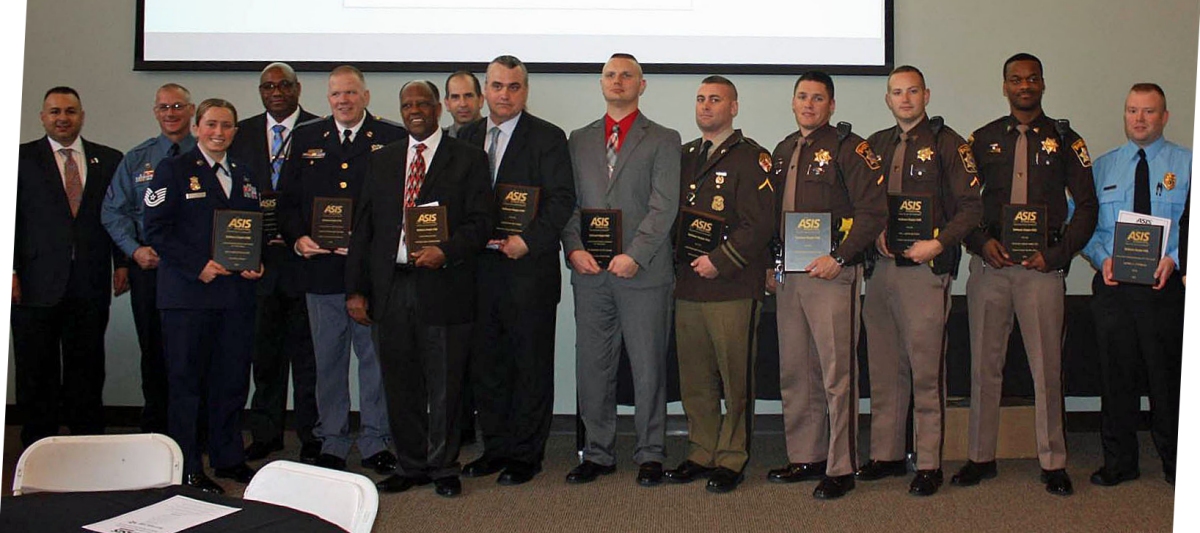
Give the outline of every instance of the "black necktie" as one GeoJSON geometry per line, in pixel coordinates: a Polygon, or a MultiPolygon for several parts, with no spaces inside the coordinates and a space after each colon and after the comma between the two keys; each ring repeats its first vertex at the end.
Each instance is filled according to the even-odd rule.
{"type": "Polygon", "coordinates": [[[342,149],[348,151],[352,144],[351,137],[352,131],[349,129],[345,129],[342,142],[342,149]]]}
{"type": "Polygon", "coordinates": [[[702,145],[702,149],[700,155],[700,165],[703,166],[706,162],[709,157],[710,150],[713,144],[711,140],[705,140],[702,145]]]}
{"type": "Polygon", "coordinates": [[[1149,176],[1149,168],[1144,149],[1138,149],[1138,161],[1135,172],[1134,211],[1146,215],[1151,215],[1149,176]]]}
{"type": "Polygon", "coordinates": [[[168,152],[168,157],[174,157],[179,155],[180,151],[180,147],[178,143],[173,143],[168,152]]]}

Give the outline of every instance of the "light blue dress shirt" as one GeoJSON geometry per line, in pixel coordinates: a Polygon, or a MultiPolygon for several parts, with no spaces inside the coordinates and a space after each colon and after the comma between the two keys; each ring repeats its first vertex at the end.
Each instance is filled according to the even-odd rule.
{"type": "MultiPolygon", "coordinates": [[[[127,255],[132,257],[134,251],[144,243],[144,207],[143,196],[153,177],[155,169],[160,161],[165,159],[173,143],[168,137],[161,135],[147,140],[127,152],[117,168],[102,204],[101,221],[117,246],[127,255]]],[[[196,139],[190,134],[179,142],[179,154],[185,154],[195,147],[196,139]]]]}

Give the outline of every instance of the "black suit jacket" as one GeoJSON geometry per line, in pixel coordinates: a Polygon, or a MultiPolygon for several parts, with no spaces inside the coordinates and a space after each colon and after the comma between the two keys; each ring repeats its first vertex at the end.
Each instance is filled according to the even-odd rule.
{"type": "Polygon", "coordinates": [[[122,156],[120,151],[82,139],[87,170],[82,200],[77,215],[72,217],[61,174],[47,136],[19,146],[18,162],[14,267],[21,285],[22,306],[47,307],[58,304],[65,296],[110,301],[112,265],[124,266],[124,255],[116,247],[100,222],[101,203],[122,156]]]}
{"type": "MultiPolygon", "coordinates": [[[[508,282],[505,286],[517,302],[532,302],[555,305],[560,299],[561,275],[559,264],[560,238],[563,227],[571,217],[576,202],[573,173],[566,136],[560,128],[525,111],[518,119],[497,171],[496,185],[509,184],[540,187],[537,215],[522,235],[530,251],[526,256],[514,261],[496,253],[497,260],[487,259],[483,269],[499,268],[508,282]]],[[[487,117],[463,127],[458,137],[482,149],[485,145],[488,125],[487,117]]],[[[493,219],[498,216],[496,203],[493,207],[493,219]]],[[[480,272],[489,276],[495,272],[480,272]]]]}
{"type": "MultiPolygon", "coordinates": [[[[271,142],[266,138],[267,113],[261,113],[238,122],[238,132],[230,148],[229,152],[245,167],[262,196],[261,202],[264,209],[278,199],[271,186],[271,142]]],[[[277,236],[265,234],[263,256],[263,261],[267,268],[256,286],[259,295],[272,294],[276,289],[295,295],[302,292],[302,266],[299,258],[285,244],[265,245],[277,236]]],[[[301,108],[295,127],[319,117],[301,108]]],[[[295,129],[285,135],[293,134],[295,129]]]]}
{"type": "MultiPolygon", "coordinates": [[[[444,135],[429,166],[416,203],[420,205],[436,201],[447,209],[450,238],[440,247],[447,257],[445,267],[438,269],[418,269],[417,293],[419,318],[426,324],[435,325],[471,323],[475,313],[475,279],[476,257],[486,244],[494,224],[491,216],[492,202],[487,156],[482,150],[444,135]]],[[[375,318],[387,308],[403,224],[403,193],[408,141],[407,137],[372,154],[365,182],[355,206],[354,230],[345,275],[347,293],[367,296],[371,316],[375,318]]]]}

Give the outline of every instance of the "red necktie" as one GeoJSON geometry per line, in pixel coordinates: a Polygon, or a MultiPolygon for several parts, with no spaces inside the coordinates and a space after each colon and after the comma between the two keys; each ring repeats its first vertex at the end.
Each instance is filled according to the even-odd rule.
{"type": "Polygon", "coordinates": [[[415,207],[417,198],[425,177],[426,165],[422,154],[426,147],[423,143],[419,143],[414,146],[416,153],[409,167],[406,180],[404,198],[404,208],[415,207]]]}

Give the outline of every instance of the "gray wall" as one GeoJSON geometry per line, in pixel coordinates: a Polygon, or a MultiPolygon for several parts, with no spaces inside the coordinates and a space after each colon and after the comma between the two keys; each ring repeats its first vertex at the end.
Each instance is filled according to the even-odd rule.
{"type": "MultiPolygon", "coordinates": [[[[1169,0],[1136,3],[1117,0],[1012,0],[1004,2],[897,0],[895,18],[895,64],[914,64],[923,70],[932,91],[931,114],[941,115],[963,135],[1008,111],[1000,89],[1002,60],[1019,51],[1032,52],[1044,61],[1047,87],[1044,105],[1050,117],[1070,119],[1096,156],[1123,142],[1121,107],[1128,87],[1136,81],[1154,81],[1165,87],[1172,113],[1166,137],[1191,147],[1195,91],[1198,6],[1194,0],[1169,0]]],[[[84,136],[125,151],[156,132],[150,108],[155,87],[170,80],[188,86],[197,100],[216,95],[234,102],[245,117],[260,112],[256,73],[160,73],[132,72],[135,0],[73,1],[69,10],[54,2],[28,2],[21,127],[23,141],[43,135],[37,115],[45,88],[63,83],[79,89],[88,115],[84,136]]],[[[769,148],[796,127],[788,103],[794,76],[732,76],[740,88],[741,112],[736,125],[769,148]]],[[[597,75],[531,75],[530,110],[570,131],[603,115],[597,75]]],[[[109,405],[140,405],[137,346],[127,296],[114,301],[108,337],[108,377],[104,398],[109,405]]],[[[680,131],[685,140],[698,136],[693,120],[693,95],[701,75],[650,75],[641,108],[651,118],[680,131]]],[[[882,99],[886,80],[882,77],[838,77],[835,121],[850,121],[861,136],[892,124],[882,99]]],[[[574,336],[572,299],[569,285],[564,285],[557,340],[556,413],[574,413],[574,336]]],[[[440,84],[446,73],[368,74],[374,113],[398,120],[397,88],[408,79],[428,78],[440,84]]],[[[326,114],[323,73],[301,73],[303,106],[319,114],[326,114]]],[[[1070,293],[1087,294],[1092,270],[1079,258],[1067,283],[1070,293]]],[[[9,402],[13,399],[10,357],[9,402]]],[[[961,294],[965,276],[954,285],[961,294]]]]}

